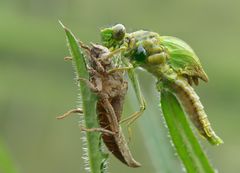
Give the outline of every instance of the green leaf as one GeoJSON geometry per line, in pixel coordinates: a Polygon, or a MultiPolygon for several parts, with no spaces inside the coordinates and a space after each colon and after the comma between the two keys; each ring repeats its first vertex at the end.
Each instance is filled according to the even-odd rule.
{"type": "Polygon", "coordinates": [[[178,101],[174,95],[170,92],[166,90],[162,90],[161,95],[161,106],[163,113],[163,115],[166,121],[169,131],[171,137],[177,152],[186,169],[187,173],[213,173],[215,172],[213,168],[209,162],[207,157],[195,136],[192,130],[184,112],[178,101]]]}
{"type": "MultiPolygon", "coordinates": [[[[106,157],[103,152],[102,154],[101,147],[101,140],[99,132],[86,132],[87,145],[87,153],[86,153],[88,158],[86,160],[89,167],[89,168],[86,168],[86,170],[90,169],[90,173],[103,173],[105,170],[104,165],[106,162],[106,157]]],[[[92,93],[88,86],[82,81],[80,81],[80,92],[82,104],[82,108],[84,113],[84,120],[86,128],[95,128],[99,126],[97,117],[96,112],[96,103],[97,99],[96,95],[92,93]]],[[[66,34],[69,50],[73,59],[73,65],[74,65],[77,76],[77,78],[84,78],[88,80],[89,78],[89,74],[86,65],[85,59],[77,40],[70,30],[67,28],[60,22],[66,33],[66,34]]]]}

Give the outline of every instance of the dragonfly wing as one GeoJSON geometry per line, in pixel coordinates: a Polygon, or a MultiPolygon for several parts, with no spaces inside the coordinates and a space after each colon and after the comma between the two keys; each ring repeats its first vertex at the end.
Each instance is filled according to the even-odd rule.
{"type": "Polygon", "coordinates": [[[206,73],[204,71],[198,57],[197,56],[193,50],[188,44],[181,40],[175,37],[167,36],[162,36],[161,38],[161,42],[164,47],[166,47],[170,57],[169,62],[170,66],[178,73],[181,75],[187,75],[185,76],[196,78],[196,77],[201,79],[206,82],[208,81],[208,77],[206,73]]]}

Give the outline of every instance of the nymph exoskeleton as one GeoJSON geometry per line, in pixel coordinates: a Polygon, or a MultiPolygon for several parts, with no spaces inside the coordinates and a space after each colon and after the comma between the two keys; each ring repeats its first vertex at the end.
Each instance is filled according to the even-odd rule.
{"type": "MultiPolygon", "coordinates": [[[[124,99],[128,88],[128,84],[126,80],[124,80],[124,74],[125,68],[116,67],[112,60],[113,55],[116,57],[119,53],[119,49],[111,53],[107,48],[100,45],[93,44],[89,47],[80,43],[81,47],[86,51],[88,63],[87,62],[90,75],[90,79],[78,79],[85,81],[92,91],[96,93],[98,97],[97,102],[96,108],[96,112],[98,116],[99,124],[100,128],[94,128],[90,129],[82,128],[82,130],[89,131],[98,131],[102,132],[102,139],[109,151],[117,158],[122,162],[130,167],[137,167],[141,166],[138,162],[134,160],[128,146],[120,126],[119,124],[123,108],[124,99]]],[[[76,112],[81,113],[84,111],[80,109],[75,109],[57,118],[61,119],[72,113],[76,112]]]]}
{"type": "MultiPolygon", "coordinates": [[[[193,123],[197,128],[201,135],[208,139],[213,144],[219,144],[223,142],[214,132],[211,127],[199,98],[191,86],[193,82],[198,86],[199,78],[206,82],[208,81],[208,77],[204,71],[198,58],[190,46],[183,41],[177,38],[168,36],[161,36],[157,33],[149,31],[144,31],[142,30],[130,33],[126,33],[125,27],[121,24],[118,24],[113,27],[102,29],[101,34],[103,45],[113,51],[117,49],[122,49],[122,54],[126,62],[126,60],[135,67],[141,67],[154,75],[157,79],[157,89],[160,91],[164,89],[167,89],[174,93],[182,105],[185,111],[190,117],[193,123]]],[[[134,115],[126,119],[132,122],[139,116],[134,115]]]]}

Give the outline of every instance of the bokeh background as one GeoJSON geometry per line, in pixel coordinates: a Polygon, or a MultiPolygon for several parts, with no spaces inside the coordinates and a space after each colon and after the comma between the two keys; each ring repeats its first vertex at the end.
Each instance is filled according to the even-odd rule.
{"type": "MultiPolygon", "coordinates": [[[[63,57],[68,55],[64,33],[57,20],[62,20],[83,42],[100,42],[99,29],[117,23],[125,24],[129,32],[140,29],[146,29],[155,31],[164,35],[176,36],[188,42],[194,49],[200,58],[204,68],[210,78],[210,82],[206,84],[202,82],[196,89],[199,94],[214,128],[225,141],[224,145],[217,147],[212,147],[204,141],[202,143],[214,166],[222,173],[238,173],[240,169],[240,141],[239,134],[240,128],[239,124],[240,118],[239,114],[240,104],[240,59],[239,55],[240,23],[240,0],[204,0],[200,1],[174,0],[150,0],[146,1],[140,0],[100,0],[14,0],[8,1],[0,0],[0,141],[10,155],[10,159],[14,165],[15,172],[22,173],[52,173],[83,172],[82,148],[81,137],[78,123],[79,117],[74,117],[58,122],[55,117],[69,109],[74,108],[77,102],[77,89],[75,85],[72,67],[69,63],[63,61],[63,57]]],[[[141,136],[141,126],[134,124],[133,129],[134,135],[130,145],[136,158],[143,164],[143,168],[133,169],[127,168],[111,156],[109,168],[110,172],[118,173],[125,172],[136,172],[140,173],[153,172],[161,173],[161,170],[156,171],[150,158],[151,153],[144,143],[148,143],[148,139],[141,136]]],[[[150,75],[138,70],[142,87],[149,106],[144,116],[147,122],[148,117],[155,116],[160,117],[158,105],[159,95],[155,93],[154,80],[150,75]]],[[[159,147],[168,137],[164,140],[159,140],[159,147]]],[[[164,126],[159,117],[159,126],[164,126]]],[[[163,128],[156,133],[165,133],[163,128]]],[[[126,104],[127,111],[129,106],[126,104]]]]}

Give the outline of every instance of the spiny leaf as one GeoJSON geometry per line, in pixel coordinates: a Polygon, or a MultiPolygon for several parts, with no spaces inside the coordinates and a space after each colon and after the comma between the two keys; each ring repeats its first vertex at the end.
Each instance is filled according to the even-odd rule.
{"type": "Polygon", "coordinates": [[[178,101],[174,95],[170,92],[166,90],[162,90],[161,95],[161,109],[162,107],[164,117],[166,121],[172,140],[175,146],[177,152],[185,167],[187,172],[190,173],[213,173],[215,172],[213,168],[209,162],[204,152],[194,134],[187,120],[184,112],[178,101]]]}
{"type": "MultiPolygon", "coordinates": [[[[86,168],[86,170],[91,172],[92,173],[102,173],[105,171],[103,166],[106,161],[106,159],[101,149],[101,145],[98,145],[101,143],[101,139],[98,132],[86,132],[87,146],[87,160],[89,167],[90,168],[86,168]]],[[[82,81],[80,81],[80,93],[82,101],[82,106],[84,113],[84,120],[86,128],[94,128],[98,127],[98,122],[96,112],[96,107],[95,107],[97,99],[95,95],[94,95],[86,84],[82,81]]],[[[70,30],[67,28],[60,22],[65,31],[67,39],[69,50],[73,59],[73,64],[75,68],[77,76],[77,78],[82,78],[89,79],[89,74],[86,67],[86,63],[82,52],[77,40],[70,30]]]]}

